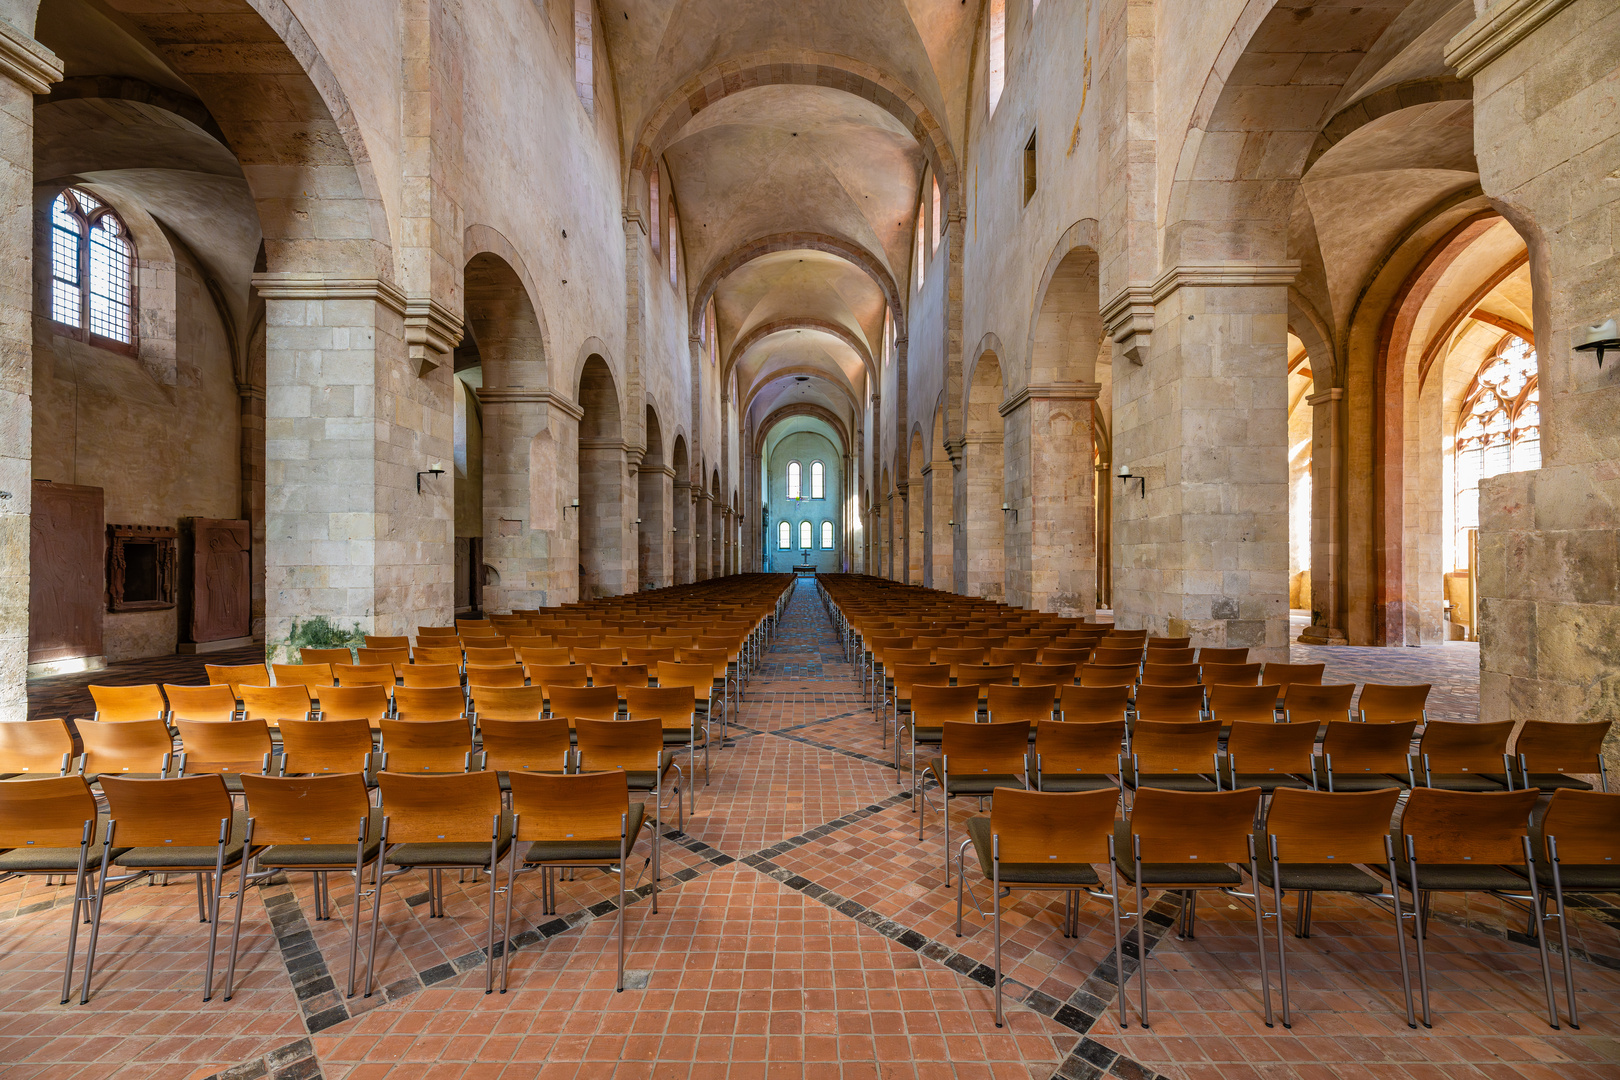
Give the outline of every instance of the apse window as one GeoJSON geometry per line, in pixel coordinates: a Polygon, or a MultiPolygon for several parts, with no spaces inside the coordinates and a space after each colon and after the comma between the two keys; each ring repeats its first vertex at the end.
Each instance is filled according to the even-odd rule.
{"type": "Polygon", "coordinates": [[[788,464],[786,472],[786,483],[787,499],[799,499],[801,495],[802,485],[801,486],[802,472],[800,462],[794,461],[788,464]]]}
{"type": "Polygon", "coordinates": [[[821,525],[821,548],[824,550],[831,550],[834,545],[834,530],[832,521],[823,521],[821,525]]]}
{"type": "Polygon", "coordinates": [[[1023,201],[1026,206],[1037,190],[1037,131],[1032,130],[1023,152],[1023,201]]]}
{"type": "Polygon", "coordinates": [[[1469,534],[1479,527],[1479,482],[1495,475],[1541,468],[1537,355],[1529,343],[1514,335],[1507,335],[1483,365],[1466,392],[1459,416],[1455,446],[1455,508],[1456,526],[1454,564],[1460,568],[1469,564],[1469,534]]]}
{"type": "Polygon", "coordinates": [[[779,536],[778,545],[780,550],[788,550],[791,546],[791,527],[788,522],[782,521],[779,527],[779,536]]]}
{"type": "Polygon", "coordinates": [[[825,469],[823,463],[818,461],[811,464],[811,499],[825,499],[824,480],[825,469]]]}
{"type": "Polygon", "coordinates": [[[53,201],[51,215],[51,304],[53,320],[73,336],[122,351],[132,351],[135,340],[135,311],[133,281],[134,249],[127,228],[118,215],[88,193],[75,189],[66,189],[53,201]]]}
{"type": "Polygon", "coordinates": [[[800,544],[801,548],[808,549],[813,546],[812,525],[808,520],[800,522],[800,544]]]}

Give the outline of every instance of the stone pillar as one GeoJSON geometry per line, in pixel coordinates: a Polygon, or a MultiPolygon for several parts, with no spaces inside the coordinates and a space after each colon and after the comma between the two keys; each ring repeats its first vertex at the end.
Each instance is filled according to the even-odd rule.
{"type": "Polygon", "coordinates": [[[696,581],[708,580],[712,575],[711,553],[713,538],[713,530],[712,495],[706,491],[701,491],[694,496],[694,525],[696,581]]]}
{"type": "Polygon", "coordinates": [[[679,584],[688,584],[694,581],[694,555],[693,502],[692,485],[689,480],[676,476],[671,485],[673,510],[672,529],[673,563],[674,583],[679,584]]]}
{"type": "Polygon", "coordinates": [[[267,304],[266,527],[267,650],[276,661],[290,655],[292,625],[321,617],[343,630],[388,635],[410,635],[419,623],[444,624],[453,614],[453,491],[446,477],[416,475],[452,456],[451,372],[445,364],[417,365],[407,354],[404,295],[386,281],[271,272],[253,281],[267,304]]]}
{"type": "Polygon", "coordinates": [[[1298,642],[1316,645],[1347,645],[1344,582],[1345,475],[1344,470],[1345,437],[1344,390],[1335,386],[1305,399],[1312,409],[1311,484],[1311,580],[1312,624],[1299,635],[1298,642]]]}
{"type": "Polygon", "coordinates": [[[929,532],[930,542],[925,569],[926,582],[931,588],[947,591],[952,590],[953,544],[953,470],[948,458],[940,457],[923,468],[926,497],[926,519],[929,532]]]}
{"type": "Polygon", "coordinates": [[[946,449],[952,464],[951,474],[953,517],[954,523],[951,527],[952,564],[951,591],[961,595],[968,595],[967,560],[967,473],[964,467],[965,453],[965,440],[959,438],[947,443],[946,449]]]}
{"type": "MultiPolygon", "coordinates": [[[[1600,368],[1594,353],[1574,351],[1583,327],[1620,316],[1620,261],[1614,240],[1620,197],[1613,175],[1620,152],[1620,115],[1614,108],[1613,77],[1593,49],[1620,39],[1620,9],[1610,0],[1500,0],[1448,44],[1446,60],[1474,84],[1476,148],[1483,190],[1529,243],[1542,426],[1542,469],[1493,477],[1480,486],[1479,564],[1481,720],[1615,721],[1620,718],[1620,666],[1614,662],[1620,624],[1620,358],[1611,351],[1600,368]]],[[[1611,735],[1604,752],[1611,770],[1620,769],[1620,741],[1611,735]]]]}
{"type": "Polygon", "coordinates": [[[1155,315],[1147,364],[1115,363],[1114,462],[1142,478],[1116,490],[1114,608],[1119,625],[1171,636],[1193,635],[1195,645],[1250,647],[1252,660],[1286,661],[1288,638],[1286,292],[1297,266],[1226,263],[1173,268],[1153,288],[1155,315]]]}
{"type": "Polygon", "coordinates": [[[1004,447],[1001,438],[970,435],[963,440],[965,491],[958,505],[965,507],[964,594],[1001,601],[1005,595],[1005,531],[1008,515],[1002,510],[1004,478],[1004,447]]]}
{"type": "Polygon", "coordinates": [[[1018,521],[1006,523],[1010,535],[1017,537],[1016,559],[1010,559],[1006,572],[1009,604],[1072,617],[1095,617],[1096,557],[1092,411],[1101,386],[1093,382],[1031,385],[1001,406],[1009,447],[1015,445],[1015,432],[1027,455],[1027,473],[1016,486],[1014,462],[1008,462],[1007,502],[1018,511],[1018,521]]]}
{"type": "MultiPolygon", "coordinates": [[[[238,385],[240,426],[239,450],[241,485],[241,516],[249,521],[252,550],[250,556],[250,585],[251,635],[262,640],[264,629],[265,595],[264,583],[265,507],[265,450],[264,435],[265,413],[265,391],[263,386],[244,383],[238,385]]],[[[262,373],[262,364],[256,367],[250,360],[249,371],[262,373]]],[[[255,339],[262,347],[262,342],[256,334],[255,339]]]]}
{"type": "MultiPolygon", "coordinates": [[[[558,483],[558,429],[567,424],[569,445],[578,441],[572,433],[583,413],[577,405],[547,390],[515,386],[487,386],[476,390],[483,417],[483,561],[494,569],[497,580],[483,586],[483,609],[498,612],[559,604],[557,575],[571,578],[578,564],[567,562],[556,541],[560,517],[561,493],[558,483]]],[[[502,369],[501,365],[485,364],[486,373],[502,369]]]]}
{"type": "Polygon", "coordinates": [[[62,78],[63,66],[54,54],[5,22],[0,26],[0,143],[0,200],[8,209],[0,235],[0,263],[6,271],[0,281],[0,722],[27,719],[26,669],[28,664],[31,524],[33,312],[33,94],[49,92],[51,83],[62,78]]]}
{"type": "Polygon", "coordinates": [[[643,463],[638,472],[638,513],[641,523],[638,529],[638,560],[640,567],[638,586],[666,587],[672,583],[671,561],[673,553],[671,522],[673,470],[666,466],[650,466],[643,463]]]}

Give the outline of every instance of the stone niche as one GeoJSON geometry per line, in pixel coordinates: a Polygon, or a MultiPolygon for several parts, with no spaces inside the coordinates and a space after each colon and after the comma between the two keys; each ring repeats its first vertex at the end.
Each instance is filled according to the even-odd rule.
{"type": "Polygon", "coordinates": [[[172,527],[113,524],[108,526],[108,611],[113,612],[144,611],[168,609],[176,606],[178,578],[178,530],[172,527]]]}

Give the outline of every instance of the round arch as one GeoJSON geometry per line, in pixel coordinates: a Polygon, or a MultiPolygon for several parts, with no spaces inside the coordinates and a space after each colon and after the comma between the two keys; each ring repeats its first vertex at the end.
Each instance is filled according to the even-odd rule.
{"type": "Polygon", "coordinates": [[[689,325],[695,327],[720,281],[751,261],[765,255],[781,251],[812,250],[841,257],[868,275],[885,296],[894,319],[896,338],[906,338],[905,313],[895,281],[883,261],[860,245],[841,237],[819,233],[781,233],[757,238],[741,245],[716,260],[706,272],[693,296],[689,325]]]}
{"type": "Polygon", "coordinates": [[[807,329],[824,332],[841,340],[859,355],[874,382],[879,374],[868,345],[861,336],[834,322],[805,316],[787,318],[760,324],[734,342],[722,367],[722,381],[728,378],[736,365],[752,346],[772,334],[795,329],[807,329]]]}

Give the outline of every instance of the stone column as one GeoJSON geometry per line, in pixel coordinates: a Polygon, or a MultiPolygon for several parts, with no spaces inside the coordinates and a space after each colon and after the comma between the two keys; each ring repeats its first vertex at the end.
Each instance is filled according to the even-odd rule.
{"type": "Polygon", "coordinates": [[[266,528],[267,650],[275,661],[289,655],[292,625],[321,617],[343,630],[388,635],[409,635],[418,623],[445,623],[453,614],[453,491],[445,477],[417,474],[451,457],[453,440],[449,365],[418,365],[409,358],[405,336],[405,298],[392,284],[374,279],[340,279],[292,273],[259,274],[253,281],[267,305],[266,528]]]}
{"type": "Polygon", "coordinates": [[[953,470],[948,458],[939,458],[923,468],[927,507],[926,513],[930,542],[927,564],[925,568],[926,582],[930,587],[944,591],[952,590],[953,544],[953,470]]]}
{"type": "MultiPolygon", "coordinates": [[[[583,414],[577,405],[548,390],[513,386],[487,386],[476,390],[483,416],[483,561],[494,569],[498,581],[483,586],[484,610],[501,612],[556,604],[557,574],[570,575],[578,565],[565,562],[556,538],[560,517],[561,493],[558,483],[558,428],[566,422],[571,432],[583,414]]],[[[497,365],[486,365],[486,372],[499,369],[497,365]]]]}
{"type": "MultiPolygon", "coordinates": [[[[240,382],[238,386],[240,429],[239,448],[239,469],[241,480],[241,516],[249,521],[252,550],[250,556],[250,588],[251,634],[262,640],[264,628],[265,594],[264,588],[265,504],[265,447],[264,443],[265,391],[263,386],[240,382]]],[[[250,362],[249,371],[256,368],[250,362]]]]}
{"type": "Polygon", "coordinates": [[[694,553],[696,572],[695,581],[708,580],[712,575],[711,553],[713,540],[713,532],[712,495],[706,491],[701,491],[694,496],[694,553]]]}
{"type": "MultiPolygon", "coordinates": [[[[1474,87],[1476,145],[1482,189],[1529,243],[1541,413],[1542,469],[1496,476],[1479,485],[1480,720],[1620,721],[1620,666],[1614,661],[1620,626],[1620,357],[1611,351],[1600,366],[1593,352],[1574,350],[1587,326],[1620,317],[1620,261],[1614,241],[1620,198],[1613,172],[1620,155],[1620,114],[1614,107],[1613,65],[1600,50],[1620,39],[1620,9],[1610,0],[1499,0],[1449,43],[1446,58],[1474,87]]],[[[1610,770],[1620,769],[1620,741],[1611,734],[1604,751],[1610,770]]]]}
{"type": "Polygon", "coordinates": [[[5,22],[0,23],[0,129],[0,198],[8,209],[0,235],[0,263],[6,271],[0,281],[0,722],[27,719],[26,669],[28,664],[31,521],[32,442],[33,202],[33,95],[46,93],[63,74],[62,63],[54,54],[5,22]]]}
{"type": "Polygon", "coordinates": [[[1001,438],[969,435],[963,441],[965,491],[959,505],[965,508],[964,594],[1001,601],[1005,595],[1005,532],[1008,515],[1002,509],[1003,464],[1004,447],[1001,438]]]}
{"type": "Polygon", "coordinates": [[[1312,624],[1303,631],[1297,641],[1315,645],[1347,645],[1343,565],[1345,546],[1342,534],[1346,523],[1343,511],[1345,502],[1344,475],[1345,430],[1343,388],[1332,387],[1305,399],[1312,408],[1311,485],[1311,580],[1312,624]]]}
{"type": "Polygon", "coordinates": [[[1153,288],[1155,311],[1150,353],[1144,365],[1115,362],[1114,462],[1146,480],[1127,483],[1116,493],[1114,607],[1119,625],[1173,636],[1192,635],[1197,645],[1250,647],[1252,660],[1286,660],[1289,627],[1287,542],[1286,291],[1297,266],[1224,263],[1177,267],[1163,274],[1153,288]]]}
{"type": "Polygon", "coordinates": [[[673,550],[673,571],[675,584],[688,584],[695,580],[693,570],[694,531],[692,525],[694,519],[692,485],[689,480],[676,476],[671,485],[672,493],[673,514],[671,535],[673,550]]]}
{"type": "Polygon", "coordinates": [[[671,560],[673,553],[671,522],[673,469],[666,466],[650,466],[643,463],[638,471],[639,487],[638,514],[642,522],[638,530],[638,559],[642,571],[638,586],[649,583],[657,589],[672,584],[671,560]]]}
{"type": "Polygon", "coordinates": [[[1101,385],[1075,382],[1031,385],[1001,406],[1009,447],[1014,444],[1014,432],[1022,432],[1029,463],[1022,485],[1013,485],[1013,462],[1008,465],[1007,501],[1018,511],[1018,521],[1006,526],[1019,540],[1018,558],[1007,566],[1008,603],[1072,617],[1093,618],[1096,608],[1096,557],[1092,409],[1101,385]]]}
{"type": "Polygon", "coordinates": [[[967,555],[967,476],[964,461],[966,452],[965,440],[958,438],[947,443],[946,449],[951,461],[952,502],[954,523],[951,527],[952,566],[951,591],[961,595],[968,595],[967,555]]]}

